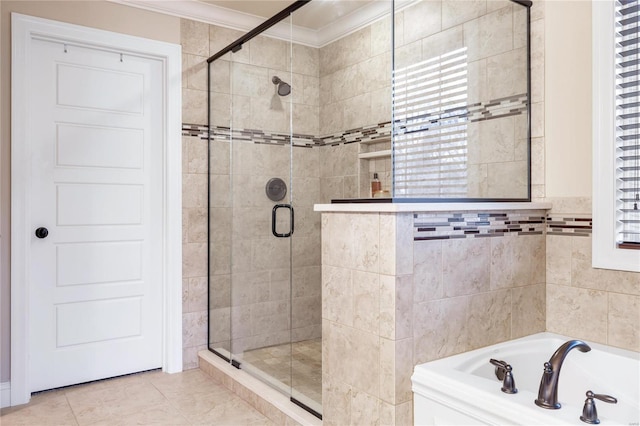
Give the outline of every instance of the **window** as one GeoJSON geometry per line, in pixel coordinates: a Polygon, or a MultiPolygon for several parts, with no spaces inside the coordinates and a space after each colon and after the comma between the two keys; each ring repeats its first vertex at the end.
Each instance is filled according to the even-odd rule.
{"type": "Polygon", "coordinates": [[[457,198],[464,198],[468,196],[467,183],[467,124],[468,120],[467,97],[467,51],[465,47],[394,71],[394,120],[394,197],[457,198]]]}
{"type": "Polygon", "coordinates": [[[593,267],[640,272],[640,88],[639,84],[640,78],[640,0],[592,1],[593,31],[593,148],[593,224],[593,267]]]}
{"type": "Polygon", "coordinates": [[[639,14],[640,1],[636,0],[617,0],[616,5],[616,62],[616,153],[617,159],[616,178],[619,201],[620,228],[617,241],[620,248],[640,249],[640,119],[640,85],[639,66],[640,56],[638,51],[640,47],[639,14]]]}

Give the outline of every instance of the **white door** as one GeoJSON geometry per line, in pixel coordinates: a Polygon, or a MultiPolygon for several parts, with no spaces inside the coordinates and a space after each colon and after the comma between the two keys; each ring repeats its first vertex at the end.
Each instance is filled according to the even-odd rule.
{"type": "Polygon", "coordinates": [[[163,235],[162,198],[162,152],[163,102],[162,63],[157,60],[88,47],[68,46],[60,42],[34,39],[28,71],[28,124],[31,130],[31,188],[28,196],[31,226],[29,311],[30,379],[32,392],[134,372],[162,367],[162,247],[163,235]],[[48,236],[36,236],[37,228],[47,228],[48,236]]]}

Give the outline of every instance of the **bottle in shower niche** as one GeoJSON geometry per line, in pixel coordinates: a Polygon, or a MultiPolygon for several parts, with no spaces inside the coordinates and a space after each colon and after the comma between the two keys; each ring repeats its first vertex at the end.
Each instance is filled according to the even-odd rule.
{"type": "Polygon", "coordinates": [[[378,173],[374,173],[373,178],[371,182],[371,196],[375,198],[376,192],[382,191],[381,183],[378,177],[378,173]]]}

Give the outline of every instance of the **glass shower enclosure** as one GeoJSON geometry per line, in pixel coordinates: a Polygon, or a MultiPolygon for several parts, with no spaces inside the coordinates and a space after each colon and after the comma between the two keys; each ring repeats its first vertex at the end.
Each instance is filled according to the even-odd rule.
{"type": "MultiPolygon", "coordinates": [[[[291,397],[293,401],[319,416],[321,412],[321,282],[320,259],[320,214],[313,211],[313,205],[319,202],[319,183],[320,173],[319,150],[315,147],[318,130],[317,92],[318,88],[317,50],[279,38],[258,35],[240,42],[209,61],[209,305],[209,349],[291,397]]],[[[291,7],[280,15],[270,30],[279,34],[292,35],[295,8],[291,7]]],[[[229,30],[212,27],[219,39],[228,38],[229,30]]],[[[300,6],[307,2],[297,2],[292,6],[300,6]]]]}
{"type": "Polygon", "coordinates": [[[358,282],[333,272],[330,265],[321,265],[321,217],[313,209],[314,203],[351,202],[525,201],[531,199],[530,70],[529,6],[527,0],[426,1],[299,1],[248,33],[210,26],[211,50],[217,52],[208,60],[209,196],[209,349],[291,397],[292,401],[321,417],[322,409],[322,357],[340,357],[341,353],[322,351],[322,323],[338,316],[351,316],[357,304],[374,303],[357,296],[360,289],[376,282],[358,282]],[[322,312],[322,291],[346,299],[344,312],[322,312]],[[373,191],[373,178],[379,179],[380,191],[373,191]]]}

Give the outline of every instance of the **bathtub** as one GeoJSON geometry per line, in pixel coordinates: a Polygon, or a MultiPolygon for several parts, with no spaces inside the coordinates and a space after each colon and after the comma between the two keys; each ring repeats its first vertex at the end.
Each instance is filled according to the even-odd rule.
{"type": "Polygon", "coordinates": [[[614,396],[618,401],[617,405],[595,400],[601,426],[614,425],[638,426],[640,421],[640,354],[586,341],[593,350],[583,353],[574,348],[566,357],[560,373],[558,389],[558,399],[562,407],[556,410],[543,409],[535,405],[544,364],[560,345],[572,338],[550,333],[541,333],[479,349],[416,366],[412,378],[412,387],[414,394],[414,421],[416,425],[439,425],[502,424],[541,425],[564,424],[587,425],[580,420],[587,391],[614,396]],[[488,362],[492,358],[505,361],[511,365],[518,394],[506,394],[501,391],[502,382],[495,377],[495,367],[488,362]]]}

